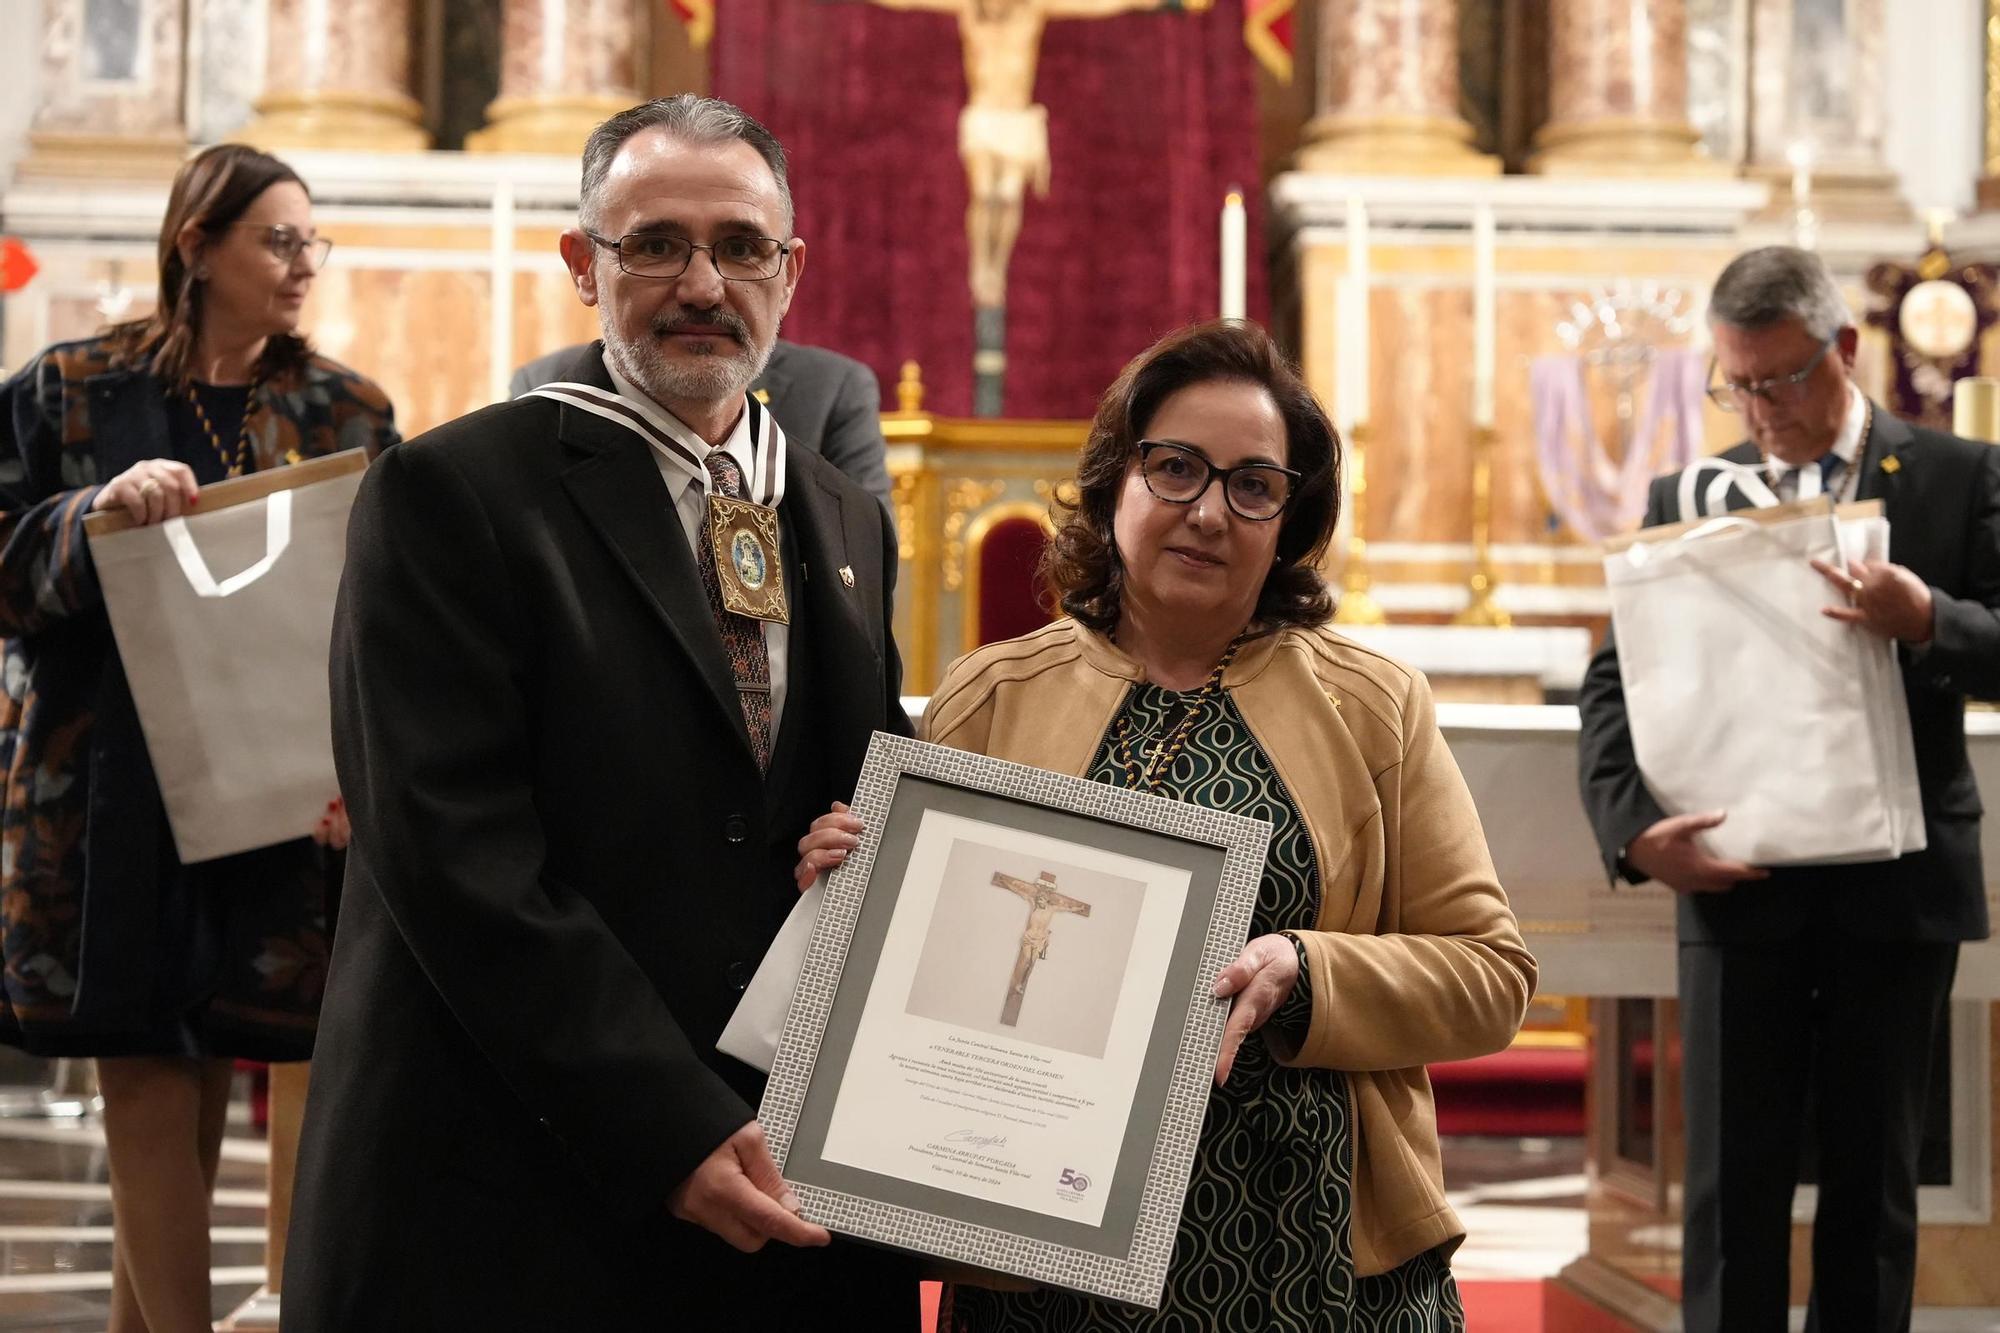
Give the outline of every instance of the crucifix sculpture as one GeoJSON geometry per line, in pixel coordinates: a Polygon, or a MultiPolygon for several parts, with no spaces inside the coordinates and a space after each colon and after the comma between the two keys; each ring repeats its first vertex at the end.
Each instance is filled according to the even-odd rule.
{"type": "Polygon", "coordinates": [[[1027,901],[1030,909],[1019,947],[1000,1021],[1009,1026],[1016,1025],[1029,976],[1037,959],[1045,959],[1051,933],[1052,918],[1057,913],[1074,913],[1088,918],[1092,905],[1058,892],[1052,872],[1042,871],[1034,882],[995,872],[991,884],[1007,890],[1027,901]]]}
{"type": "Polygon", "coordinates": [[[1166,9],[1206,10],[1213,0],[872,0],[888,9],[956,12],[961,33],[968,97],[959,120],[959,152],[968,177],[969,197],[966,224],[969,247],[969,276],[975,316],[975,415],[997,416],[1001,414],[1005,359],[1004,318],[1008,262],[1022,224],[1027,186],[1032,182],[1038,197],[1047,197],[1051,176],[1046,107],[1032,101],[1042,32],[1048,19],[1108,17],[1131,11],[1166,9]]]}

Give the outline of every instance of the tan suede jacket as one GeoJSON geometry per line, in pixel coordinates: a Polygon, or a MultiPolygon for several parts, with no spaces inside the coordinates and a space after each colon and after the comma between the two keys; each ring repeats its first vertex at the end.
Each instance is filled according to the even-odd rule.
{"type": "MultiPolygon", "coordinates": [[[[1437,728],[1429,686],[1422,674],[1327,630],[1286,630],[1245,643],[1223,683],[1300,810],[1318,860],[1321,898],[1316,932],[1302,932],[1311,971],[1312,1018],[1308,1035],[1286,1063],[1346,1072],[1355,1109],[1352,1248],[1358,1275],[1377,1275],[1465,1233],[1446,1199],[1427,1063],[1473,1057],[1505,1048],[1519,1028],[1538,973],[1497,879],[1469,791],[1437,728]]],[[[928,705],[921,734],[930,741],[1069,774],[1082,774],[1142,668],[1106,639],[1067,619],[1029,635],[979,649],[954,663],[928,705]]]]}

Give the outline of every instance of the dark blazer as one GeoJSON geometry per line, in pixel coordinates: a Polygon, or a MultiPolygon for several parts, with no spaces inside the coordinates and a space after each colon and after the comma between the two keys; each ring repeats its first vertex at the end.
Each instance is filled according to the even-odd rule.
{"type": "MultiPolygon", "coordinates": [[[[864,488],[891,513],[890,480],[886,466],[886,445],[880,425],[881,397],[874,371],[859,361],[825,349],[789,343],[778,339],[765,370],[750,389],[767,395],[774,418],[792,441],[816,452],[864,488]]],[[[581,352],[602,344],[583,344],[548,353],[518,368],[510,380],[510,396],[517,398],[539,385],[561,379],[581,352]]]]}
{"type": "MultiPolygon", "coordinates": [[[[1877,407],[1862,454],[1857,498],[1882,500],[1891,526],[1891,558],[1931,585],[1935,607],[1933,640],[1919,649],[1902,646],[1903,671],[1926,821],[1927,849],[1893,861],[1859,865],[1776,869],[1769,881],[1745,884],[1725,893],[1677,895],[1682,941],[1745,942],[1794,938],[1815,918],[1861,938],[1939,941],[1981,939],[1988,931],[1978,830],[1982,807],[1966,751],[1964,699],[2000,697],[2000,448],[1911,426],[1877,407]]],[[[1610,875],[1624,875],[1618,854],[1637,834],[1666,815],[1643,783],[1634,759],[1613,638],[1609,631],[1580,688],[1580,778],[1585,806],[1610,875]]],[[[1651,484],[1645,526],[1678,521],[1675,473],[1651,484]]],[[[1745,441],[1721,457],[1754,465],[1762,460],[1755,445],[1745,441]]],[[[1786,755],[1775,750],[1771,780],[1784,781],[1786,755]]],[[[1735,687],[1754,692],[1759,682],[1745,681],[1735,687]]],[[[1731,505],[1744,503],[1732,489],[1731,505]]]]}
{"type": "MultiPolygon", "coordinates": [[[[763,1076],[713,1049],[719,1031],[794,900],[795,840],[853,783],[872,731],[908,732],[890,623],[896,554],[881,507],[813,452],[792,446],[781,510],[783,559],[795,591],[785,704],[768,777],[758,772],[722,646],[691,554],[648,445],[625,429],[562,403],[531,398],[483,409],[389,452],[365,480],[354,511],[333,647],[335,753],[355,832],[301,1149],[286,1275],[287,1330],[689,1328],[703,1293],[724,1292],[742,1308],[816,1309],[804,1290],[894,1256],[853,1246],[744,1255],[666,1213],[669,1192],[757,1110],[763,1076]]],[[[870,1281],[914,1316],[914,1272],[907,1286],[870,1281]]],[[[610,388],[600,364],[574,376],[610,388]]]]}

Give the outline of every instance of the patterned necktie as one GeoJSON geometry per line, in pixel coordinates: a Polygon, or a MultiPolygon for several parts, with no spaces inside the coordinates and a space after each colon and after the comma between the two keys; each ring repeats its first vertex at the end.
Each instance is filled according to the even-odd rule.
{"type": "MultiPolygon", "coordinates": [[[[771,746],[771,691],[768,653],[761,621],[725,610],[710,540],[705,526],[697,542],[699,569],[738,691],[739,700],[760,771],[768,768],[771,746]]],[[[743,499],[742,473],[735,460],[720,448],[710,450],[705,462],[718,494],[731,499],[743,499]]]]}
{"type": "Polygon", "coordinates": [[[1780,500],[1809,499],[1823,494],[1837,497],[1838,477],[1845,462],[1837,452],[1830,451],[1815,462],[1787,468],[1780,476],[1778,489],[1780,500]]]}

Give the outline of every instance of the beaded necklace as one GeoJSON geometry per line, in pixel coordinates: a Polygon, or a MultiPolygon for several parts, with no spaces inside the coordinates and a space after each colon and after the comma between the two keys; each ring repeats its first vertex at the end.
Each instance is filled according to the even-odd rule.
{"type": "Polygon", "coordinates": [[[1184,705],[1174,724],[1154,747],[1149,762],[1142,764],[1133,751],[1129,713],[1121,710],[1114,727],[1114,741],[1117,748],[1117,761],[1125,775],[1126,788],[1151,792],[1158,790],[1187,744],[1203,705],[1221,693],[1223,677],[1247,636],[1247,631],[1232,640],[1207,680],[1184,705]]]}
{"type": "Polygon", "coordinates": [[[192,381],[184,383],[183,392],[207,441],[226,470],[226,477],[235,478],[243,475],[253,455],[251,421],[262,379],[261,367],[250,384],[233,454],[225,448],[206,412],[192,381]]]}

